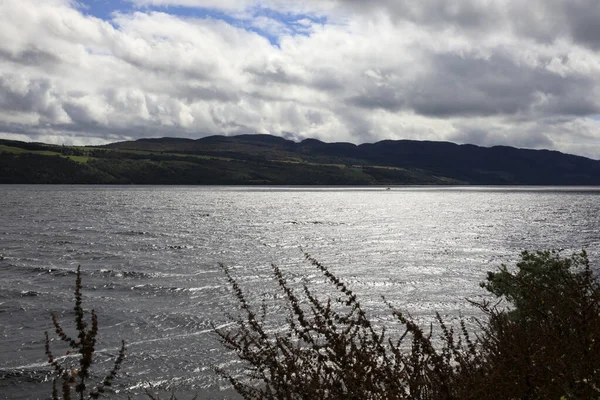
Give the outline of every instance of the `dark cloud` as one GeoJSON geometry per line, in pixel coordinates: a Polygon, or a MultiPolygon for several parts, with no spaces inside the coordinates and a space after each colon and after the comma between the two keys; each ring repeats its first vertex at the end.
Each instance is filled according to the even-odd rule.
{"type": "Polygon", "coordinates": [[[405,93],[402,92],[404,88],[385,86],[373,86],[360,90],[358,94],[354,95],[347,99],[347,104],[361,108],[368,109],[383,109],[389,111],[398,111],[401,109],[406,107],[405,93]]]}
{"type": "Polygon", "coordinates": [[[148,54],[146,57],[140,57],[130,52],[124,52],[118,55],[121,60],[125,61],[135,68],[138,69],[152,72],[159,75],[167,74],[173,76],[177,76],[190,79],[205,81],[209,81],[214,74],[217,66],[206,61],[196,63],[192,65],[183,65],[175,58],[170,58],[166,60],[160,60],[161,54],[157,52],[148,54]]]}
{"type": "Polygon", "coordinates": [[[53,90],[51,83],[48,79],[39,78],[31,80],[27,80],[17,75],[8,76],[0,76],[0,109],[3,110],[26,113],[31,112],[37,113],[50,122],[58,121],[64,113],[57,95],[53,90]]]}
{"type": "Polygon", "coordinates": [[[500,23],[497,15],[498,8],[495,1],[466,0],[455,1],[441,0],[422,0],[418,1],[406,0],[373,0],[367,2],[363,0],[338,0],[341,5],[359,10],[365,14],[374,10],[382,11],[389,15],[392,20],[399,21],[408,21],[420,25],[454,27],[466,30],[478,31],[491,29],[500,23]]]}
{"type": "Polygon", "coordinates": [[[517,34],[526,38],[532,38],[541,42],[550,44],[562,39],[569,39],[575,44],[597,50],[600,46],[600,27],[598,23],[600,19],[600,3],[596,0],[534,0],[527,2],[514,2],[507,15],[507,21],[517,34]]]}
{"type": "Polygon", "coordinates": [[[561,76],[548,70],[546,61],[534,66],[518,62],[510,53],[499,51],[487,57],[475,52],[458,54],[454,53],[432,54],[424,67],[425,71],[418,81],[372,82],[347,99],[348,104],[367,109],[384,109],[389,111],[412,110],[421,115],[433,117],[506,116],[524,113],[528,115],[561,115],[582,116],[600,113],[600,103],[595,95],[596,83],[591,78],[583,76],[561,76]]]}
{"type": "Polygon", "coordinates": [[[498,54],[485,58],[477,54],[459,54],[447,53],[432,56],[430,62],[431,70],[419,85],[414,93],[409,93],[409,105],[418,113],[429,116],[441,117],[452,116],[486,116],[502,114],[513,114],[527,110],[534,101],[534,96],[537,91],[545,91],[550,89],[547,83],[549,73],[542,70],[533,70],[525,66],[518,66],[510,59],[498,54]]]}
{"type": "Polygon", "coordinates": [[[596,0],[569,0],[562,3],[563,8],[566,18],[571,36],[576,43],[580,43],[588,46],[596,50],[600,50],[600,3],[596,0]]]}
{"type": "Polygon", "coordinates": [[[300,77],[287,71],[285,67],[281,65],[253,65],[244,69],[244,72],[249,74],[252,76],[255,83],[260,85],[271,84],[301,84],[305,83],[300,77]]]}
{"type": "Polygon", "coordinates": [[[66,102],[63,106],[63,108],[70,118],[73,123],[79,126],[79,128],[89,129],[90,126],[97,125],[98,123],[96,119],[92,113],[91,113],[89,108],[79,104],[66,102]]]}
{"type": "Polygon", "coordinates": [[[445,0],[374,0],[367,2],[360,0],[337,0],[341,5],[365,13],[377,10],[386,14],[393,20],[400,23],[409,22],[425,28],[440,31],[456,30],[461,33],[476,36],[503,33],[507,34],[514,33],[526,39],[531,39],[545,43],[551,43],[564,38],[569,38],[575,43],[596,50],[600,49],[600,3],[596,0],[458,0],[451,1],[445,0]]]}
{"type": "Polygon", "coordinates": [[[33,47],[31,47],[15,53],[0,48],[0,60],[9,61],[18,64],[28,66],[35,66],[37,67],[44,66],[48,67],[56,65],[60,62],[60,58],[56,55],[50,52],[33,47]]]}
{"type": "Polygon", "coordinates": [[[179,84],[174,92],[181,96],[187,103],[192,103],[200,101],[234,102],[238,102],[241,98],[241,90],[228,87],[224,85],[219,86],[215,85],[204,86],[179,84]]]}
{"type": "Polygon", "coordinates": [[[502,145],[524,148],[534,148],[538,149],[545,148],[554,148],[555,144],[544,132],[536,131],[530,131],[515,135],[507,135],[506,132],[496,132],[478,127],[471,127],[465,126],[462,130],[455,134],[449,136],[449,140],[455,142],[465,144],[472,144],[489,147],[493,146],[502,145]]]}

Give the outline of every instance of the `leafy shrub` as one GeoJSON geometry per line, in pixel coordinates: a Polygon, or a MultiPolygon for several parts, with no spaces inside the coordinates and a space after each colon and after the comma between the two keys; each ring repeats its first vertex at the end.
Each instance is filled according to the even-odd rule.
{"type": "Polygon", "coordinates": [[[223,345],[234,352],[246,367],[242,372],[218,370],[245,399],[581,399],[600,398],[600,285],[590,266],[585,252],[564,259],[555,251],[525,253],[513,272],[503,265],[498,272],[489,274],[482,286],[502,300],[498,303],[472,303],[483,311],[479,332],[470,333],[462,319],[457,326],[447,325],[438,314],[436,334],[419,326],[408,316],[388,304],[391,313],[399,324],[400,334],[389,334],[370,320],[353,292],[324,266],[306,253],[306,258],[326,277],[335,294],[326,299],[319,298],[304,284],[301,293],[291,287],[278,267],[272,266],[274,278],[284,295],[284,307],[288,315],[285,330],[269,324],[265,304],[258,309],[250,304],[238,283],[227,268],[223,269],[241,308],[241,315],[234,319],[234,327],[215,330],[223,345]]]}
{"type": "Polygon", "coordinates": [[[562,398],[583,399],[600,398],[600,285],[584,251],[569,258],[561,258],[558,251],[524,252],[516,270],[512,272],[504,265],[499,272],[488,274],[487,281],[481,285],[495,295],[506,300],[511,307],[507,310],[499,310],[488,303],[479,305],[488,317],[488,322],[484,329],[481,357],[485,372],[476,386],[483,388],[494,388],[496,394],[490,393],[486,398],[502,399],[509,398],[540,399],[562,398]]]}

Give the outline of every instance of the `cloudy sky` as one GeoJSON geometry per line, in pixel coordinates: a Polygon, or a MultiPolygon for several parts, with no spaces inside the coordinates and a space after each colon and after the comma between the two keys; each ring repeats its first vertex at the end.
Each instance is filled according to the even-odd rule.
{"type": "Polygon", "coordinates": [[[466,143],[554,149],[600,159],[600,1],[594,0],[122,0],[0,0],[0,137],[63,144],[95,144],[145,137],[171,136],[196,138],[213,134],[266,133],[297,140],[310,137],[325,141],[372,142],[384,139],[441,140],[466,143]]]}

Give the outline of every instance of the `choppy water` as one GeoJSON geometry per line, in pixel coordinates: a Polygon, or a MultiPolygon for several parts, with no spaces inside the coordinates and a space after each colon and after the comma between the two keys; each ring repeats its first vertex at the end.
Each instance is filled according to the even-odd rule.
{"type": "Polygon", "coordinates": [[[345,279],[376,313],[382,309],[380,295],[416,315],[430,316],[436,309],[445,315],[474,314],[463,298],[482,295],[477,283],[502,262],[513,262],[522,249],[564,248],[568,251],[586,248],[596,263],[600,254],[600,188],[506,187],[499,188],[479,187],[341,188],[24,186],[0,185],[0,398],[43,398],[47,391],[43,331],[51,329],[49,312],[56,312],[66,324],[72,316],[72,296],[76,266],[82,265],[85,306],[96,309],[100,320],[100,360],[115,354],[121,337],[128,342],[128,355],[118,385],[128,393],[137,394],[149,382],[160,388],[178,387],[181,394],[198,392],[201,398],[221,398],[233,395],[212,372],[210,367],[227,359],[211,333],[211,323],[224,324],[235,305],[217,263],[230,265],[252,296],[270,292],[270,263],[278,264],[294,279],[320,285],[323,279],[303,260],[300,246],[345,279]]]}

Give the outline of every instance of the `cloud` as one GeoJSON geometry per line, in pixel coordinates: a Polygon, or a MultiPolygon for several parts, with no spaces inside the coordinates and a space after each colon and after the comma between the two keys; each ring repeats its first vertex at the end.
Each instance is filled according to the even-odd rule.
{"type": "Polygon", "coordinates": [[[589,45],[593,48],[600,46],[600,29],[597,23],[600,16],[600,4],[595,0],[424,0],[417,2],[410,0],[372,0],[368,2],[361,0],[306,0],[301,2],[288,0],[128,0],[139,7],[159,6],[166,7],[172,6],[211,9],[243,15],[257,9],[269,9],[284,13],[326,15],[334,18],[341,16],[347,17],[359,12],[361,15],[382,13],[389,16],[395,21],[415,23],[423,27],[432,27],[444,30],[450,28],[456,29],[476,35],[487,34],[495,34],[500,31],[512,31],[524,36],[543,41],[551,41],[558,36],[567,35],[577,43],[589,45]]]}
{"type": "Polygon", "coordinates": [[[596,0],[452,0],[395,1],[321,0],[294,1],[282,0],[131,0],[132,10],[114,11],[109,21],[91,16],[75,1],[6,0],[0,3],[0,15],[5,16],[0,27],[0,135],[77,144],[161,136],[198,137],[214,134],[267,133],[298,139],[312,137],[327,141],[369,142],[386,139],[450,140],[465,143],[559,149],[600,159],[600,91],[600,35],[596,21],[600,14],[596,0]]]}

